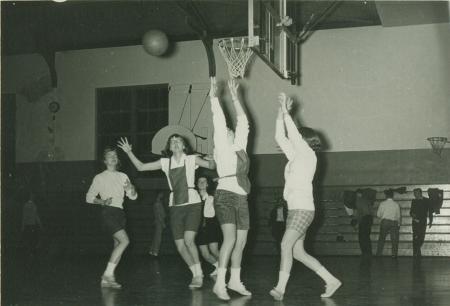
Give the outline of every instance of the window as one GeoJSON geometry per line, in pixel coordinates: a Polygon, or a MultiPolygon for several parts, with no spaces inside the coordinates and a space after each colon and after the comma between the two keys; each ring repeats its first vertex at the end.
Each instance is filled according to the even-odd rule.
{"type": "MultiPolygon", "coordinates": [[[[103,148],[107,146],[115,146],[120,137],[127,137],[130,142],[133,146],[133,151],[139,159],[144,162],[153,160],[157,157],[151,153],[151,142],[155,134],[163,127],[168,125],[168,84],[159,84],[157,85],[131,86],[121,87],[101,88],[97,89],[97,138],[96,142],[98,157],[102,154],[103,148]]],[[[123,158],[120,159],[125,162],[123,158]]]]}

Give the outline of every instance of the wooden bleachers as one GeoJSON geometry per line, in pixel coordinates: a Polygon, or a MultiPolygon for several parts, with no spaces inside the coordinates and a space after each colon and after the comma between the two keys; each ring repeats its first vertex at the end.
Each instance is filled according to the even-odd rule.
{"type": "MultiPolygon", "coordinates": [[[[374,215],[380,202],[385,199],[383,191],[388,188],[407,187],[407,194],[394,194],[394,199],[401,205],[403,218],[400,233],[399,256],[412,256],[412,234],[411,219],[409,212],[414,188],[421,188],[426,196],[427,188],[439,188],[444,190],[444,202],[439,215],[434,215],[433,226],[427,232],[422,250],[423,256],[450,256],[450,185],[405,185],[349,186],[333,186],[321,188],[319,199],[315,201],[317,210],[315,224],[309,239],[313,241],[312,245],[314,253],[320,255],[360,255],[357,233],[350,224],[350,218],[346,213],[343,205],[342,194],[344,190],[354,190],[368,187],[377,190],[377,197],[374,207],[374,215]],[[342,237],[339,242],[337,237],[342,237]]],[[[258,217],[256,241],[254,248],[255,253],[264,254],[274,254],[273,238],[270,233],[270,229],[267,225],[271,209],[274,205],[266,203],[275,200],[273,195],[280,192],[280,188],[270,188],[260,191],[255,199],[258,217]]],[[[375,254],[379,231],[379,219],[375,218],[372,228],[372,239],[373,251],[375,254]]],[[[391,248],[389,235],[384,248],[384,254],[390,254],[391,248]]]]}

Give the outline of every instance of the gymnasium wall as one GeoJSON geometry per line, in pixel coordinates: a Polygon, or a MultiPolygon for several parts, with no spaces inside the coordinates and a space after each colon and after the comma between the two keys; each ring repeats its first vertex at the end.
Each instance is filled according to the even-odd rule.
{"type": "MultiPolygon", "coordinates": [[[[392,28],[371,27],[318,31],[302,46],[302,86],[292,86],[286,81],[280,79],[258,58],[254,58],[249,68],[248,78],[242,82],[243,95],[252,120],[252,152],[256,154],[279,154],[273,139],[273,123],[276,111],[275,99],[278,91],[285,91],[301,103],[297,117],[303,124],[319,129],[327,140],[328,152],[425,149],[430,147],[425,138],[434,135],[450,135],[450,88],[450,29],[446,23],[392,28]]],[[[170,123],[178,123],[181,115],[181,124],[192,127],[208,89],[207,62],[202,44],[198,41],[177,43],[171,56],[158,58],[147,55],[140,46],[58,52],[56,58],[56,66],[58,73],[58,94],[62,107],[57,116],[56,144],[62,148],[67,161],[95,160],[95,89],[101,87],[164,83],[170,83],[170,123]],[[182,117],[181,112],[189,84],[193,84],[193,95],[182,117]]],[[[18,95],[17,122],[17,162],[34,162],[38,153],[48,142],[47,124],[51,120],[46,107],[51,95],[30,104],[18,95]]],[[[47,73],[43,60],[36,55],[22,55],[2,58],[2,92],[17,92],[24,84],[47,73]]],[[[200,134],[211,134],[209,108],[205,107],[193,131],[200,134]]],[[[226,78],[226,69],[220,54],[216,52],[219,81],[226,78]]],[[[211,151],[212,143],[202,143],[203,151],[211,151]]],[[[223,99],[228,104],[227,94],[223,99]]]]}
{"type": "MultiPolygon", "coordinates": [[[[252,121],[252,179],[254,186],[251,201],[254,224],[248,250],[260,254],[273,254],[274,250],[266,222],[274,201],[281,192],[285,159],[277,149],[273,139],[276,95],[281,90],[295,97],[301,106],[297,117],[302,123],[319,129],[327,141],[328,151],[321,154],[317,182],[321,195],[316,204],[332,222],[320,228],[317,253],[324,254],[358,254],[354,234],[350,231],[339,194],[343,190],[376,185],[380,192],[386,186],[402,185],[427,187],[433,184],[445,184],[446,196],[445,208],[433,232],[428,255],[450,255],[450,201],[449,197],[450,149],[445,149],[441,158],[433,154],[425,138],[434,135],[450,137],[450,75],[450,28],[444,24],[388,28],[375,27],[319,31],[302,47],[302,86],[291,86],[288,81],[281,80],[257,58],[251,63],[247,80],[242,81],[243,95],[252,121]],[[340,243],[338,252],[334,241],[338,233],[343,233],[348,243],[340,243]]],[[[99,207],[84,204],[84,195],[93,176],[100,168],[95,162],[95,89],[100,87],[170,83],[169,123],[192,127],[208,90],[207,61],[202,44],[198,41],[178,43],[170,57],[157,58],[147,55],[140,46],[63,52],[57,53],[58,95],[62,107],[56,118],[56,144],[65,152],[64,162],[38,163],[36,157],[49,143],[47,127],[52,119],[46,106],[54,97],[50,94],[31,104],[17,94],[16,143],[17,178],[31,178],[30,184],[38,191],[39,207],[45,225],[48,245],[54,254],[98,251],[103,254],[110,246],[110,239],[101,233],[98,223],[99,207]],[[182,117],[181,112],[190,83],[193,87],[193,93],[182,117]]],[[[151,205],[155,188],[165,188],[164,178],[137,178],[133,176],[141,195],[138,201],[127,203],[132,251],[144,252],[151,238],[151,205]]],[[[2,93],[14,93],[48,73],[44,60],[37,55],[2,57],[2,93]]],[[[2,207],[2,222],[7,244],[21,241],[19,229],[22,197],[11,188],[2,207]]],[[[203,136],[212,134],[210,110],[207,103],[193,131],[203,136]]],[[[220,54],[216,52],[219,81],[226,80],[226,69],[220,54]]],[[[408,223],[403,229],[403,254],[408,255],[410,228],[408,223]]],[[[164,251],[168,253],[176,252],[166,231],[164,251]]],[[[403,200],[403,213],[407,216],[411,192],[403,200]]],[[[212,142],[203,142],[198,150],[211,152],[212,142]]],[[[225,108],[229,106],[229,96],[224,95],[225,108]]]]}

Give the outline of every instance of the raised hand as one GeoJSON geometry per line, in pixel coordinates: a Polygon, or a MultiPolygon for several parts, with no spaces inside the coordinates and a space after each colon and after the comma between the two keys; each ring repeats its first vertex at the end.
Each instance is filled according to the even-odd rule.
{"type": "Polygon", "coordinates": [[[120,148],[126,153],[128,153],[132,151],[132,146],[128,141],[126,137],[121,137],[117,144],[119,148],[120,148]]]}
{"type": "Polygon", "coordinates": [[[281,109],[283,113],[287,113],[292,109],[293,101],[293,100],[284,93],[280,93],[278,97],[278,101],[280,104],[281,109]]]}
{"type": "Polygon", "coordinates": [[[211,79],[211,84],[210,91],[209,96],[210,94],[210,98],[214,98],[217,97],[218,90],[217,85],[216,78],[214,77],[209,78],[211,79]]]}
{"type": "Polygon", "coordinates": [[[132,190],[135,187],[130,183],[129,179],[126,179],[125,183],[124,181],[124,190],[128,192],[132,190]]]}
{"type": "Polygon", "coordinates": [[[228,86],[230,90],[231,95],[233,100],[238,100],[238,91],[239,83],[234,79],[232,79],[228,81],[228,86]]]}

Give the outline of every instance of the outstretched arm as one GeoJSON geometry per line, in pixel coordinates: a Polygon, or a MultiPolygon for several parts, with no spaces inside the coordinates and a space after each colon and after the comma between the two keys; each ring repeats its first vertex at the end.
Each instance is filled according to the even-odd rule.
{"type": "Polygon", "coordinates": [[[201,156],[196,156],[195,162],[197,166],[209,169],[215,169],[216,167],[216,165],[213,158],[208,156],[204,158],[200,157],[201,156]]]}
{"type": "Polygon", "coordinates": [[[217,96],[217,86],[216,82],[215,77],[212,77],[211,80],[210,98],[211,104],[211,110],[213,114],[214,139],[214,143],[215,147],[219,148],[227,145],[227,129],[225,116],[217,96]]]}
{"type": "Polygon", "coordinates": [[[136,157],[132,151],[132,145],[128,143],[128,141],[126,137],[125,138],[121,138],[121,139],[118,143],[118,147],[119,147],[127,154],[131,161],[138,171],[150,171],[157,170],[161,169],[161,164],[160,160],[153,162],[147,163],[143,163],[136,157]]]}
{"type": "Polygon", "coordinates": [[[275,129],[275,139],[277,143],[283,152],[289,160],[293,159],[295,155],[295,151],[292,145],[287,137],[286,138],[282,109],[281,111],[281,107],[278,112],[275,129]]]}
{"type": "Polygon", "coordinates": [[[235,138],[234,143],[238,145],[242,149],[246,149],[247,145],[249,130],[249,126],[248,119],[238,97],[238,89],[239,85],[234,79],[228,80],[228,87],[229,87],[234,107],[236,112],[237,118],[237,122],[235,132],[235,138]]]}
{"type": "Polygon", "coordinates": [[[303,138],[289,113],[292,107],[293,102],[291,98],[287,97],[285,93],[281,93],[279,96],[279,100],[283,114],[284,121],[287,131],[288,137],[296,151],[303,151],[306,149],[310,149],[309,145],[306,142],[303,138]]]}

